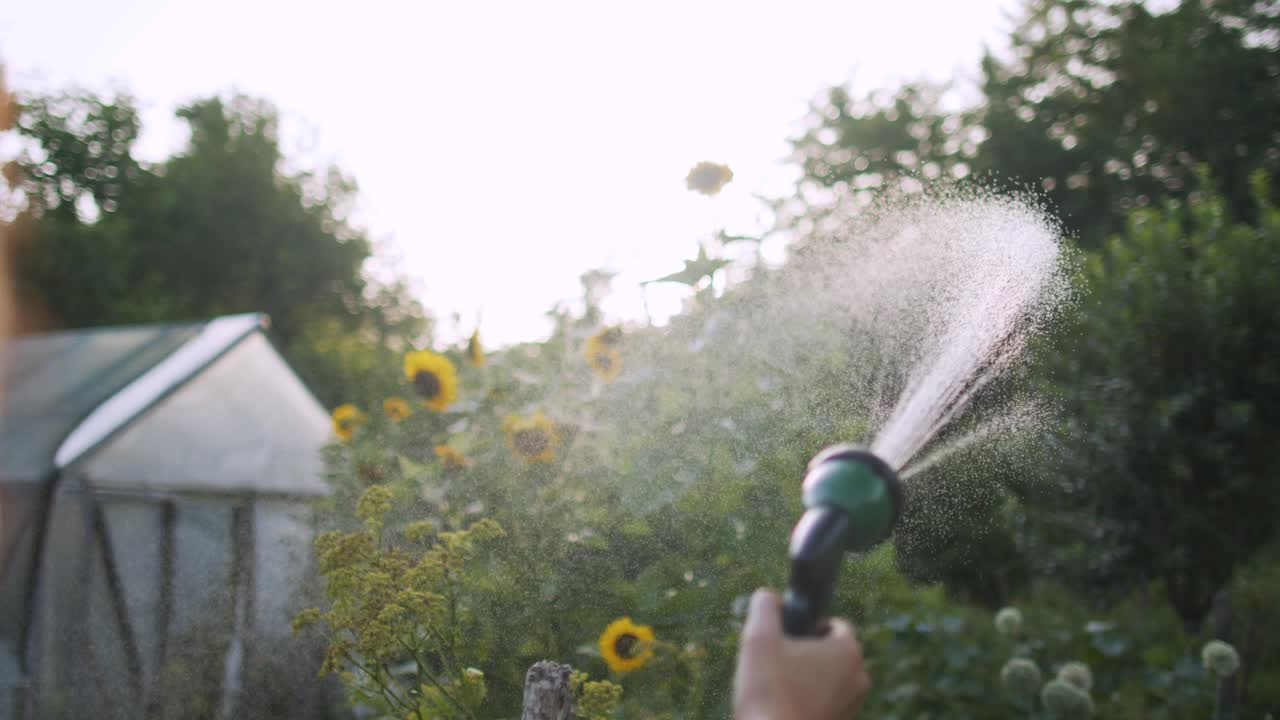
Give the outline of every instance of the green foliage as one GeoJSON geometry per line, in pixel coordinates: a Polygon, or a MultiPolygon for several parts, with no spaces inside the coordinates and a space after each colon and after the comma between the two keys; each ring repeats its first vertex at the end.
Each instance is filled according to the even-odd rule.
{"type": "MultiPolygon", "coordinates": [[[[1078,325],[1047,370],[1062,397],[1064,454],[1057,500],[1066,499],[1079,512],[1069,515],[1079,542],[1091,544],[1089,552],[1064,561],[1083,576],[1110,587],[1124,588],[1151,579],[1162,579],[1171,601],[1187,623],[1203,620],[1213,593],[1228,582],[1234,568],[1275,535],[1275,518],[1280,510],[1280,487],[1273,481],[1280,467],[1272,442],[1280,425],[1280,378],[1274,361],[1280,351],[1280,316],[1273,310],[1280,302],[1280,212],[1269,205],[1265,179],[1256,177],[1255,197],[1261,209],[1259,227],[1231,222],[1224,199],[1212,194],[1195,195],[1189,203],[1133,213],[1127,229],[1087,263],[1082,280],[1090,290],[1078,325]]],[[[1072,542],[1055,542],[1061,558],[1071,554],[1072,542]]]]}
{"type": "Polygon", "coordinates": [[[695,287],[703,280],[712,277],[716,271],[730,264],[730,260],[720,259],[712,259],[708,257],[705,246],[700,246],[698,256],[692,261],[688,260],[684,261],[685,266],[683,270],[662,277],[649,282],[674,282],[684,284],[691,287],[695,287]]]}
{"type": "Polygon", "coordinates": [[[921,181],[980,175],[993,181],[1040,188],[1085,247],[1097,248],[1108,235],[1123,229],[1128,211],[1159,203],[1161,198],[1183,198],[1194,189],[1195,168],[1205,164],[1219,181],[1227,207],[1234,216],[1252,222],[1258,213],[1247,179],[1254,170],[1280,171],[1280,150],[1271,119],[1280,115],[1280,68],[1276,51],[1280,17],[1264,3],[1183,1],[1167,12],[1153,12],[1140,2],[1107,3],[1096,0],[1028,0],[1005,51],[985,57],[981,67],[981,101],[960,110],[948,109],[947,88],[919,82],[857,100],[847,88],[835,88],[814,105],[810,130],[792,142],[804,173],[801,214],[812,214],[819,187],[870,197],[881,188],[918,189],[921,181]]]}
{"type": "Polygon", "coordinates": [[[82,93],[25,98],[18,128],[29,141],[22,163],[25,179],[20,186],[28,200],[17,284],[26,304],[38,306],[56,325],[74,327],[127,323],[192,321],[237,312],[266,312],[285,354],[326,404],[356,390],[369,370],[392,368],[404,343],[418,340],[427,329],[425,315],[402,282],[374,283],[364,273],[372,251],[367,237],[344,220],[356,192],[354,183],[333,169],[321,175],[287,172],[277,137],[278,114],[270,105],[243,97],[201,100],[177,111],[191,131],[186,148],[156,166],[144,167],[131,154],[140,127],[133,100],[124,95],[108,100],[82,93]]]}
{"type": "Polygon", "coordinates": [[[295,632],[322,622],[329,640],[323,670],[341,673],[354,699],[376,710],[380,717],[475,718],[487,693],[483,673],[458,663],[464,639],[458,619],[458,608],[467,585],[466,571],[478,544],[502,537],[501,527],[489,520],[480,520],[461,530],[439,532],[428,522],[412,523],[401,530],[402,542],[395,546],[386,543],[385,517],[392,507],[392,492],[383,485],[374,485],[362,494],[355,511],[364,527],[354,532],[331,531],[320,536],[316,543],[320,574],[327,580],[326,591],[332,602],[329,610],[305,609],[294,619],[295,632]]]}
{"type": "MultiPolygon", "coordinates": [[[[417,407],[400,422],[375,411],[349,442],[330,449],[334,489],[326,523],[350,523],[350,516],[382,514],[381,533],[391,545],[409,547],[409,538],[428,528],[463,528],[483,516],[500,523],[507,534],[490,549],[481,547],[464,571],[457,603],[458,664],[482,671],[488,692],[480,717],[506,717],[516,713],[525,670],[535,661],[550,658],[610,679],[626,692],[613,712],[618,717],[726,717],[743,600],[755,586],[780,584],[786,575],[782,540],[799,514],[798,485],[806,459],[821,445],[865,432],[853,418],[814,411],[833,390],[820,363],[775,387],[751,380],[770,368],[752,366],[731,334],[694,344],[707,330],[703,313],[725,319],[742,297],[712,299],[663,333],[637,330],[609,334],[628,371],[610,385],[593,376],[582,350],[598,337],[596,325],[564,313],[553,341],[491,353],[484,368],[465,366],[463,347],[447,351],[460,368],[460,401],[443,413],[417,407]],[[622,615],[655,629],[655,657],[633,673],[612,673],[594,645],[605,626],[622,615]],[[506,416],[545,411],[561,441],[550,461],[525,461],[505,435],[506,416]],[[796,397],[811,394],[815,406],[769,405],[773,393],[786,392],[794,381],[796,397]],[[711,371],[731,358],[745,371],[728,377],[711,371]],[[433,450],[444,444],[466,457],[461,463],[433,450]],[[390,494],[361,495],[370,482],[385,485],[390,494]]],[[[1000,718],[1035,710],[1041,682],[1021,702],[1007,692],[1001,672],[1011,657],[1029,658],[1049,676],[1079,676],[1069,661],[1084,662],[1092,672],[1092,701],[1102,716],[1194,717],[1210,708],[1212,690],[1198,659],[1198,639],[1185,635],[1176,616],[1146,591],[1108,610],[1056,586],[1020,584],[1022,625],[957,602],[939,585],[911,584],[897,571],[913,548],[884,547],[845,566],[834,611],[857,620],[877,684],[869,703],[871,716],[1000,718]]],[[[946,465],[913,483],[947,482],[946,465]]],[[[1007,491],[1000,502],[1016,507],[1020,496],[1007,491]]],[[[986,557],[978,553],[969,559],[984,569],[986,557]]]]}
{"type": "Polygon", "coordinates": [[[1038,698],[1047,681],[1072,679],[1079,693],[1083,666],[1088,669],[1092,683],[1088,694],[1100,717],[1188,718],[1205,716],[1213,704],[1213,686],[1199,662],[1199,642],[1183,633],[1176,615],[1141,593],[1106,610],[1095,610],[1062,586],[1041,584],[1033,588],[1016,610],[1025,619],[1017,634],[1003,634],[990,613],[948,601],[938,587],[907,586],[902,579],[889,575],[880,577],[879,600],[857,617],[875,685],[866,705],[871,718],[947,717],[968,718],[1047,717],[1038,698]]]}
{"type": "Polygon", "coordinates": [[[1096,247],[1110,234],[1124,229],[1129,209],[1159,204],[1162,198],[1184,198],[1195,189],[1197,168],[1206,165],[1219,183],[1230,214],[1251,221],[1257,208],[1247,180],[1256,169],[1280,170],[1280,147],[1267,119],[1280,113],[1280,68],[1276,54],[1280,15],[1256,3],[1183,1],[1167,12],[1153,12],[1142,2],[1103,3],[1092,0],[1033,0],[1013,35],[1009,60],[987,57],[983,64],[984,105],[980,121],[991,135],[982,148],[980,168],[1016,180],[1039,183],[1088,246],[1096,247]]]}

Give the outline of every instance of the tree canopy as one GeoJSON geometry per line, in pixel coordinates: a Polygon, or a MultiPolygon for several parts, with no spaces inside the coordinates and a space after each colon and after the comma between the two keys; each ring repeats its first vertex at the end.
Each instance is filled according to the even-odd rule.
{"type": "Polygon", "coordinates": [[[78,327],[127,323],[184,321],[255,310],[269,314],[275,339],[324,402],[334,405],[353,391],[368,363],[394,363],[395,345],[420,339],[428,327],[426,312],[411,298],[406,281],[374,282],[364,271],[373,249],[368,236],[345,219],[356,194],[355,183],[334,168],[323,173],[289,172],[279,144],[277,111],[267,103],[244,97],[201,99],[176,111],[191,131],[184,149],[154,166],[138,162],[132,152],[141,126],[134,100],[122,95],[107,99],[83,92],[25,99],[17,128],[32,145],[23,159],[21,187],[29,201],[22,220],[25,240],[19,254],[19,290],[25,305],[37,309],[37,326],[78,327]]]}
{"type": "Polygon", "coordinates": [[[953,112],[946,105],[948,87],[924,82],[859,98],[847,87],[833,88],[813,106],[811,129],[792,142],[803,171],[801,195],[823,188],[871,194],[885,187],[904,186],[909,192],[922,181],[973,176],[1041,191],[1085,247],[1098,248],[1109,234],[1123,230],[1126,211],[1192,193],[1195,168],[1207,166],[1233,214],[1248,221],[1257,213],[1247,178],[1258,168],[1275,175],[1280,166],[1280,138],[1273,129],[1280,114],[1280,11],[1274,3],[1185,1],[1165,12],[1154,12],[1141,2],[1104,3],[1093,0],[1034,0],[1027,2],[1005,52],[988,52],[980,65],[978,103],[953,112]]]}

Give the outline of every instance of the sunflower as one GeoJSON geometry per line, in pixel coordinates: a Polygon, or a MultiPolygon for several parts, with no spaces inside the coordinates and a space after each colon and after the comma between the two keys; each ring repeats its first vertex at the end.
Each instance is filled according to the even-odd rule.
{"type": "Polygon", "coordinates": [[[441,460],[445,472],[460,470],[464,468],[472,462],[464,454],[448,445],[439,445],[434,448],[434,454],[441,460]]]}
{"type": "Polygon", "coordinates": [[[485,355],[480,340],[477,328],[469,338],[466,351],[468,363],[475,367],[482,367],[485,363],[485,355]]]}
{"type": "Polygon", "coordinates": [[[561,441],[552,421],[539,411],[531,416],[523,418],[512,416],[507,417],[503,425],[508,444],[514,453],[529,462],[549,462],[555,459],[555,448],[561,441]]]}
{"type": "Polygon", "coordinates": [[[652,658],[655,637],[651,627],[644,625],[634,625],[629,617],[622,617],[609,624],[599,638],[598,645],[602,656],[612,671],[619,673],[629,672],[640,668],[652,658]]]}
{"type": "Polygon", "coordinates": [[[703,161],[690,170],[686,178],[687,189],[711,196],[718,194],[725,184],[731,181],[734,174],[728,166],[721,164],[703,161]]]}
{"type": "Polygon", "coordinates": [[[594,341],[600,345],[611,348],[615,348],[621,343],[622,337],[622,329],[618,326],[610,326],[602,329],[590,338],[588,342],[594,341]]]}
{"type": "Polygon", "coordinates": [[[616,350],[594,343],[588,342],[586,350],[587,360],[592,369],[607,383],[611,383],[617,377],[621,370],[622,360],[620,353],[616,350]]]}
{"type": "Polygon", "coordinates": [[[383,403],[384,412],[388,417],[397,422],[408,418],[412,413],[409,403],[400,397],[391,397],[385,399],[383,403]]]}
{"type": "Polygon", "coordinates": [[[404,363],[406,378],[412,382],[415,391],[420,397],[427,408],[437,411],[443,411],[456,400],[458,383],[456,368],[446,356],[427,350],[406,353],[404,363]]]}
{"type": "Polygon", "coordinates": [[[355,430],[367,420],[367,416],[354,405],[348,403],[336,407],[332,412],[331,417],[335,434],[343,440],[349,440],[353,437],[355,430]]]}

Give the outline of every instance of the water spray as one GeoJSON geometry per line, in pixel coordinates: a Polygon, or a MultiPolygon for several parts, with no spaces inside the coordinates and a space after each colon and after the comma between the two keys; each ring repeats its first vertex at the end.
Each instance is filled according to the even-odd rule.
{"type": "Polygon", "coordinates": [[[791,534],[789,551],[791,576],[784,598],[783,623],[785,632],[792,636],[815,636],[823,633],[822,619],[830,606],[835,584],[845,552],[866,551],[888,538],[900,514],[902,503],[902,492],[897,473],[883,460],[867,450],[847,445],[837,445],[824,450],[810,461],[802,488],[802,499],[806,510],[791,534]]]}

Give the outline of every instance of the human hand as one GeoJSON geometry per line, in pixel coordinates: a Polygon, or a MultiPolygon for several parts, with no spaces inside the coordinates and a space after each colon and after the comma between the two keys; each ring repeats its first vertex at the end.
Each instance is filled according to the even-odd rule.
{"type": "Polygon", "coordinates": [[[734,715],[736,720],[848,720],[858,713],[871,684],[863,663],[862,649],[853,627],[843,620],[833,619],[826,635],[819,637],[793,638],[784,635],[782,625],[782,601],[776,593],[761,588],[752,596],[741,640],[734,683],[734,715]]]}

